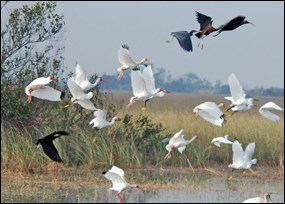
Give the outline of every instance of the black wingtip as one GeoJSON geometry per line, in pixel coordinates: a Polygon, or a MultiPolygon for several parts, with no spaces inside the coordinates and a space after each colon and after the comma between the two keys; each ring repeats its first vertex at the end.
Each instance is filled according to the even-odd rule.
{"type": "Polygon", "coordinates": [[[65,131],[58,131],[53,133],[55,136],[55,134],[64,135],[68,135],[70,134],[65,131]]]}
{"type": "Polygon", "coordinates": [[[62,101],[65,96],[65,92],[63,91],[62,91],[60,97],[60,98],[62,101]]]}
{"type": "Polygon", "coordinates": [[[108,172],[106,171],[102,172],[102,174],[104,175],[108,172]]]}
{"type": "Polygon", "coordinates": [[[125,44],[124,45],[123,43],[122,48],[129,50],[129,46],[125,44]]]}

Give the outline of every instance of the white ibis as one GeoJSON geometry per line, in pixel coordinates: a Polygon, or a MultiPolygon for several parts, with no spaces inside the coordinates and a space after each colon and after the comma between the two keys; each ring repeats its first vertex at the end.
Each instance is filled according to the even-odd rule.
{"type": "Polygon", "coordinates": [[[123,199],[120,194],[121,191],[131,188],[136,188],[142,190],[140,186],[136,184],[129,184],[125,179],[123,170],[116,166],[112,165],[108,170],[103,172],[102,174],[109,180],[111,181],[113,186],[109,189],[112,190],[117,191],[117,196],[122,204],[123,200],[123,199]]]}
{"type": "Polygon", "coordinates": [[[87,77],[87,73],[85,69],[81,67],[79,63],[78,62],[75,71],[76,75],[74,79],[75,82],[80,86],[83,91],[86,91],[92,88],[97,86],[101,82],[106,82],[102,77],[98,77],[93,85],[90,81],[89,81],[87,77]]]}
{"type": "Polygon", "coordinates": [[[223,137],[217,137],[213,139],[212,139],[211,143],[217,146],[218,147],[220,147],[221,142],[222,143],[227,144],[231,144],[234,142],[229,141],[228,138],[230,136],[226,135],[223,137]]]}
{"type": "Polygon", "coordinates": [[[226,122],[225,116],[223,112],[221,111],[219,107],[223,106],[224,104],[220,103],[222,104],[217,105],[216,103],[212,102],[205,102],[197,106],[193,109],[193,112],[196,113],[196,117],[200,116],[207,121],[215,125],[219,126],[223,126],[226,122]]]}
{"type": "Polygon", "coordinates": [[[94,105],[90,100],[93,96],[93,92],[88,92],[90,93],[85,94],[79,85],[71,78],[69,78],[67,82],[67,85],[73,97],[71,98],[71,102],[76,103],[77,103],[83,107],[84,108],[90,110],[96,110],[95,106],[94,105]]]}
{"type": "Polygon", "coordinates": [[[259,111],[261,115],[270,120],[274,121],[278,121],[280,118],[279,116],[275,114],[270,111],[271,110],[275,109],[276,110],[282,111],[285,110],[273,102],[269,102],[265,104],[261,107],[260,107],[259,111]]]}
{"type": "Polygon", "coordinates": [[[47,86],[46,85],[50,83],[50,82],[54,80],[54,77],[41,77],[34,80],[25,88],[25,92],[28,96],[28,97],[27,101],[30,102],[32,101],[32,96],[42,99],[44,99],[52,101],[60,101],[62,100],[63,92],[58,91],[51,87],[47,86]]]}
{"type": "Polygon", "coordinates": [[[111,121],[111,122],[106,121],[107,111],[105,110],[97,109],[94,113],[95,118],[92,120],[91,120],[89,124],[91,125],[93,122],[94,127],[96,127],[100,129],[108,126],[112,126],[118,118],[117,117],[113,117],[111,121]]]}
{"type": "Polygon", "coordinates": [[[265,193],[263,198],[261,197],[256,197],[248,199],[242,202],[243,203],[272,203],[272,201],[269,193],[265,193]]]}
{"type": "Polygon", "coordinates": [[[143,100],[145,103],[145,108],[146,106],[146,102],[152,98],[155,97],[163,97],[166,93],[170,93],[170,92],[164,89],[160,88],[155,88],[155,80],[152,69],[152,64],[148,64],[145,68],[145,65],[142,72],[139,68],[135,68],[131,70],[131,78],[133,94],[135,96],[131,97],[130,102],[127,106],[127,108],[129,108],[138,100],[143,100]]]}
{"type": "Polygon", "coordinates": [[[125,71],[131,68],[131,69],[139,65],[144,63],[145,62],[150,60],[148,58],[144,58],[139,62],[135,62],[130,55],[129,48],[129,46],[127,45],[123,45],[119,48],[118,53],[118,57],[119,61],[122,65],[121,67],[117,69],[120,73],[117,79],[120,80],[121,80],[123,76],[125,71]]]}
{"type": "Polygon", "coordinates": [[[243,149],[240,143],[236,140],[235,140],[232,145],[233,157],[233,163],[228,165],[229,168],[238,169],[247,169],[252,170],[250,169],[252,165],[257,163],[257,159],[252,159],[253,154],[255,149],[255,143],[249,143],[246,148],[244,152],[243,149]]]}
{"type": "Polygon", "coordinates": [[[225,97],[225,99],[232,101],[232,103],[228,109],[225,111],[231,110],[233,111],[232,114],[238,111],[242,111],[249,110],[252,106],[256,106],[253,103],[254,100],[258,100],[257,99],[251,98],[246,98],[246,94],[245,94],[242,86],[239,81],[233,73],[229,76],[228,82],[229,80],[229,85],[231,96],[232,97],[225,97]]]}
{"type": "MultiPolygon", "coordinates": [[[[186,145],[190,144],[190,143],[199,138],[196,136],[194,136],[190,139],[192,140],[185,140],[184,137],[184,133],[183,135],[184,130],[182,129],[178,132],[169,140],[167,145],[166,146],[166,150],[167,148],[168,152],[165,157],[165,159],[168,158],[170,158],[171,154],[171,153],[174,149],[178,149],[178,151],[182,154],[185,149],[186,149],[186,145]]],[[[166,140],[165,142],[167,142],[166,140]]]]}
{"type": "Polygon", "coordinates": [[[53,143],[53,140],[60,137],[62,135],[68,135],[68,133],[64,131],[59,131],[48,135],[43,138],[37,140],[36,145],[38,149],[40,144],[41,145],[42,145],[44,151],[47,156],[54,161],[59,162],[63,162],[58,152],[53,143]]]}

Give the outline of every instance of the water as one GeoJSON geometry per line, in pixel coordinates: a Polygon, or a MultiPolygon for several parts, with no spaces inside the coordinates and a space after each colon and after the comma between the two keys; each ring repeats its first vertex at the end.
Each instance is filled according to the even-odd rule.
{"type": "MultiPolygon", "coordinates": [[[[160,202],[165,203],[190,203],[198,202],[203,203],[207,202],[218,203],[222,202],[239,203],[249,198],[261,196],[266,192],[270,192],[273,202],[284,202],[284,178],[278,179],[265,179],[260,176],[259,177],[247,176],[243,177],[240,172],[235,173],[231,181],[227,180],[228,175],[218,176],[204,172],[193,172],[189,170],[177,172],[172,170],[168,171],[156,170],[129,170],[125,172],[126,180],[130,183],[137,183],[145,190],[131,189],[127,190],[121,193],[125,203],[133,202],[146,203],[156,203],[160,202]]],[[[77,171],[62,174],[50,175],[45,177],[34,175],[24,176],[20,179],[5,177],[1,177],[1,202],[27,202],[78,203],[82,202],[95,203],[104,203],[119,202],[115,192],[110,190],[111,182],[104,178],[100,172],[88,174],[77,171]]]]}

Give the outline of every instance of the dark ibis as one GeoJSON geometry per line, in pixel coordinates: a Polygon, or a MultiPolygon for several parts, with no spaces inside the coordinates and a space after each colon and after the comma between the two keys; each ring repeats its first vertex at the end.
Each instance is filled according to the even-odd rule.
{"type": "Polygon", "coordinates": [[[225,31],[229,31],[234,30],[242,25],[246,24],[250,24],[254,25],[254,24],[244,19],[247,17],[243,16],[238,16],[234,18],[228,22],[220,26],[218,32],[217,30],[217,34],[212,37],[214,37],[218,35],[222,32],[225,31]]]}
{"type": "Polygon", "coordinates": [[[199,32],[195,30],[193,30],[189,32],[185,31],[181,31],[173,32],[172,31],[170,35],[172,36],[171,39],[166,41],[167,43],[171,43],[172,42],[174,37],[178,40],[180,46],[184,51],[191,52],[193,51],[191,37],[192,36],[194,32],[199,32]]]}
{"type": "Polygon", "coordinates": [[[196,11],[195,10],[196,14],[197,20],[200,25],[200,32],[198,32],[194,35],[201,40],[200,41],[198,45],[198,48],[201,43],[201,49],[203,49],[203,44],[202,39],[211,33],[218,30],[220,28],[215,28],[212,26],[212,22],[213,22],[211,17],[207,16],[196,11]]]}
{"type": "Polygon", "coordinates": [[[59,131],[48,135],[43,138],[38,139],[36,143],[38,149],[40,144],[41,144],[45,153],[48,157],[54,161],[59,162],[63,162],[58,152],[53,143],[53,140],[61,136],[62,135],[68,135],[68,133],[64,131],[59,131]]]}

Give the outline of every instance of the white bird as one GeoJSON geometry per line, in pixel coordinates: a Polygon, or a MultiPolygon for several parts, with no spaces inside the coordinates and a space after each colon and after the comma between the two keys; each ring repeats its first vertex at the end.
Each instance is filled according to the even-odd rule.
{"type": "Polygon", "coordinates": [[[105,80],[100,77],[97,78],[94,84],[93,84],[89,81],[87,77],[87,73],[86,70],[81,67],[79,63],[78,62],[75,71],[76,75],[74,79],[75,82],[80,86],[83,91],[86,91],[92,88],[97,86],[101,82],[105,82],[105,80]]]}
{"type": "Polygon", "coordinates": [[[252,159],[252,156],[254,152],[255,148],[255,143],[249,143],[246,148],[244,152],[242,147],[240,143],[236,140],[237,141],[234,141],[232,145],[233,157],[233,163],[228,165],[228,167],[235,169],[250,169],[252,165],[257,163],[257,159],[252,159]]]}
{"type": "Polygon", "coordinates": [[[269,102],[265,104],[259,109],[260,114],[266,118],[270,120],[275,121],[279,120],[281,118],[278,115],[274,114],[271,112],[269,111],[274,109],[277,110],[281,111],[285,110],[273,102],[269,102]]]}
{"type": "Polygon", "coordinates": [[[113,117],[111,121],[111,122],[106,121],[107,111],[105,110],[97,109],[94,113],[95,118],[92,120],[91,120],[89,124],[91,125],[93,122],[94,126],[95,127],[96,127],[100,129],[108,126],[112,126],[118,118],[117,117],[113,117]]]}
{"type": "Polygon", "coordinates": [[[215,125],[219,126],[223,126],[226,122],[225,116],[223,112],[221,111],[219,107],[223,106],[224,104],[222,103],[218,105],[216,103],[212,102],[205,102],[197,106],[193,109],[193,112],[196,113],[196,117],[200,116],[207,121],[215,125]]]}
{"type": "Polygon", "coordinates": [[[152,69],[152,64],[148,64],[145,68],[144,66],[142,73],[139,68],[135,68],[131,70],[131,78],[133,94],[135,96],[131,97],[130,102],[127,106],[127,108],[129,108],[138,100],[143,100],[145,103],[145,107],[147,101],[154,97],[161,97],[165,95],[165,93],[170,93],[170,92],[164,89],[160,88],[155,88],[155,80],[152,69]]]}
{"type": "Polygon", "coordinates": [[[79,85],[71,78],[69,78],[67,82],[67,85],[73,97],[71,98],[71,102],[76,103],[77,103],[83,107],[84,108],[90,110],[96,110],[95,106],[94,105],[90,100],[93,96],[93,92],[88,92],[90,93],[85,94],[79,85]]]}
{"type": "Polygon", "coordinates": [[[117,69],[120,73],[117,79],[120,80],[121,80],[123,76],[125,71],[131,68],[131,69],[134,68],[139,65],[144,63],[145,62],[150,60],[148,58],[144,58],[139,62],[136,63],[131,57],[130,54],[129,50],[129,46],[127,45],[123,45],[119,48],[118,53],[118,57],[119,61],[122,65],[121,67],[117,69]]]}
{"type": "Polygon", "coordinates": [[[257,197],[248,199],[241,203],[272,203],[272,201],[269,193],[265,193],[263,198],[261,197],[257,197]]]}
{"type": "Polygon", "coordinates": [[[34,80],[25,88],[25,92],[28,96],[28,97],[27,101],[30,102],[32,101],[32,96],[42,99],[44,99],[52,101],[61,101],[63,92],[58,91],[51,87],[47,86],[46,85],[50,83],[50,82],[54,80],[54,77],[41,77],[34,80]]]}
{"type": "Polygon", "coordinates": [[[117,191],[117,197],[119,198],[120,202],[123,202],[123,198],[121,197],[120,192],[126,189],[131,188],[136,188],[142,190],[140,186],[136,184],[129,184],[125,179],[124,175],[124,171],[116,166],[114,166],[114,165],[110,167],[108,171],[104,171],[103,174],[107,179],[112,181],[112,183],[113,187],[109,189],[112,190],[117,191]]]}
{"type": "Polygon", "coordinates": [[[218,147],[220,147],[221,142],[222,143],[227,144],[231,144],[234,142],[229,141],[228,138],[230,136],[226,135],[223,137],[217,137],[213,139],[212,139],[211,143],[217,146],[218,147]]]}
{"type": "Polygon", "coordinates": [[[165,157],[165,159],[168,158],[170,158],[171,154],[172,151],[176,148],[182,154],[186,147],[186,145],[190,144],[190,143],[199,138],[196,136],[194,136],[190,139],[192,140],[185,140],[184,137],[184,133],[183,135],[184,130],[182,129],[178,132],[171,138],[166,146],[166,148],[168,151],[168,152],[165,157]]]}
{"type": "Polygon", "coordinates": [[[230,89],[231,97],[223,97],[226,99],[231,101],[232,103],[228,109],[225,111],[232,109],[233,113],[238,111],[242,111],[249,110],[253,105],[254,107],[253,101],[258,99],[250,98],[246,98],[246,94],[245,94],[242,86],[234,74],[232,73],[229,77],[228,82],[229,80],[229,85],[230,89]]]}

